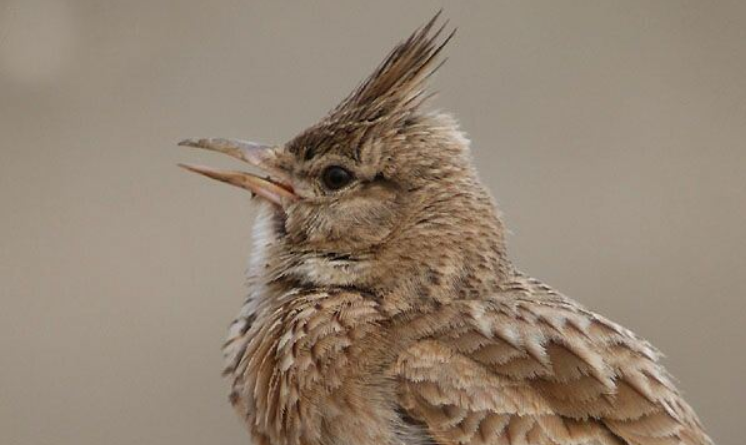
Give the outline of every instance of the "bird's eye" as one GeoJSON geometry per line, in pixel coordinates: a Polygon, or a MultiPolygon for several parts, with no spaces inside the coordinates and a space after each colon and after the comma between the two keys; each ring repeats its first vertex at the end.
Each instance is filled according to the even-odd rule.
{"type": "Polygon", "coordinates": [[[353,180],[353,175],[347,170],[338,166],[330,166],[323,171],[322,178],[325,187],[331,190],[337,190],[349,184],[353,180]]]}

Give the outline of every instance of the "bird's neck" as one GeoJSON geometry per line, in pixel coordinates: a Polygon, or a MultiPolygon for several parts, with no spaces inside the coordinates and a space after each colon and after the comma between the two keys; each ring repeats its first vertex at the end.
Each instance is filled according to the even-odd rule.
{"type": "Polygon", "coordinates": [[[504,229],[492,198],[476,179],[466,178],[467,183],[459,184],[455,190],[468,190],[468,193],[454,193],[452,188],[423,191],[422,211],[416,212],[416,217],[406,219],[387,241],[364,255],[341,258],[312,252],[301,255],[286,255],[286,251],[272,234],[273,223],[268,210],[258,218],[255,228],[255,242],[252,256],[251,279],[254,293],[270,300],[298,287],[324,289],[335,288],[354,289],[380,301],[385,312],[395,315],[415,307],[445,304],[456,299],[470,299],[494,293],[514,270],[507,257],[504,240],[504,229]]]}
{"type": "Polygon", "coordinates": [[[415,307],[445,304],[456,299],[471,299],[493,294],[514,270],[507,256],[504,238],[504,228],[493,199],[475,177],[469,177],[454,190],[469,190],[463,193],[453,192],[454,188],[446,188],[436,191],[426,191],[428,199],[423,201],[424,212],[418,214],[417,218],[407,222],[393,239],[381,250],[374,272],[366,285],[383,298],[385,310],[393,314],[415,307]]]}

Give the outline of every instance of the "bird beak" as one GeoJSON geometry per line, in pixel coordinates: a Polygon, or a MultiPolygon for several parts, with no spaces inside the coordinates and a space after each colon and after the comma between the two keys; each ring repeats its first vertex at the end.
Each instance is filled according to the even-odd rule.
{"type": "Polygon", "coordinates": [[[216,138],[208,139],[187,139],[178,143],[179,146],[195,147],[223,153],[264,170],[272,176],[263,177],[240,171],[224,171],[202,166],[186,164],[178,164],[183,168],[226,183],[243,188],[283,208],[283,202],[298,200],[290,181],[290,177],[274,165],[276,157],[275,147],[239,140],[216,138]]]}

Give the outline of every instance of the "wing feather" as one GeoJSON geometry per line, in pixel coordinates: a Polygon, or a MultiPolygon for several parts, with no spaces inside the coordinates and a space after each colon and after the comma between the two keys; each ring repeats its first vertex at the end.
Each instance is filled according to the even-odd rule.
{"type": "Polygon", "coordinates": [[[393,371],[400,382],[400,404],[410,415],[426,423],[432,437],[440,444],[531,444],[574,445],[591,444],[644,445],[712,445],[694,413],[684,401],[660,363],[658,350],[625,328],[585,309],[535,280],[520,276],[506,286],[507,291],[490,299],[457,301],[411,320],[406,335],[413,339],[412,346],[400,354],[393,371]]]}

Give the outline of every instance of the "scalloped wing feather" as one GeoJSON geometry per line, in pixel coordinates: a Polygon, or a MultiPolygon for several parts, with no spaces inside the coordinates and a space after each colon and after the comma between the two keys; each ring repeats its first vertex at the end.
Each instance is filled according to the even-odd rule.
{"type": "Polygon", "coordinates": [[[512,283],[506,284],[508,291],[492,299],[461,301],[413,320],[408,328],[415,341],[398,359],[393,371],[400,381],[400,402],[410,416],[425,423],[432,438],[439,444],[546,444],[711,445],[696,416],[683,399],[658,361],[660,354],[646,342],[622,327],[585,309],[535,280],[520,276],[512,283]]]}

